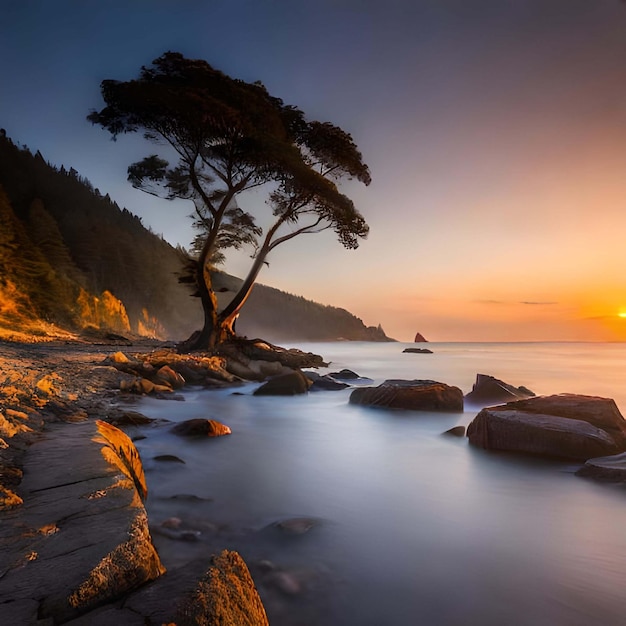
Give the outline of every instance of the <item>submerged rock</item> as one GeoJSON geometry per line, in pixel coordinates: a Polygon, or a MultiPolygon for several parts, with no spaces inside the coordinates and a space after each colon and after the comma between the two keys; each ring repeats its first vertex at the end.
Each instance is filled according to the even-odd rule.
{"type": "Polygon", "coordinates": [[[504,405],[482,409],[468,427],[467,433],[470,443],[486,449],[513,451],[545,456],[584,460],[595,457],[613,455],[626,450],[626,422],[612,399],[572,394],[561,394],[510,402],[504,405]]]}
{"type": "Polygon", "coordinates": [[[598,480],[609,482],[626,482],[626,452],[615,455],[588,459],[583,467],[576,472],[577,476],[589,477],[598,480]]]}
{"type": "Polygon", "coordinates": [[[466,433],[466,430],[464,426],[456,426],[444,432],[443,435],[457,437],[464,437],[466,433]]]}
{"type": "Polygon", "coordinates": [[[311,386],[309,391],[332,391],[341,390],[349,387],[349,385],[345,383],[335,379],[328,375],[316,377],[311,386]]]}
{"type": "Polygon", "coordinates": [[[426,411],[463,412],[463,394],[459,388],[435,381],[427,380],[388,380],[379,386],[355,389],[350,396],[350,403],[367,406],[426,411]]]}
{"type": "Polygon", "coordinates": [[[524,386],[516,387],[494,377],[493,376],[479,373],[476,377],[476,380],[470,392],[465,397],[465,402],[476,406],[483,407],[536,396],[533,392],[524,386]]]}
{"type": "Polygon", "coordinates": [[[343,369],[337,372],[333,372],[328,374],[329,377],[339,380],[355,380],[361,378],[358,374],[351,370],[347,369],[343,369]]]}
{"type": "Polygon", "coordinates": [[[425,348],[405,348],[402,353],[409,353],[428,354],[432,354],[433,352],[432,350],[425,348]]]}
{"type": "Polygon", "coordinates": [[[290,395],[297,395],[306,393],[309,389],[311,382],[301,371],[297,370],[289,373],[280,375],[272,378],[255,390],[254,395],[275,395],[279,396],[290,395]]]}

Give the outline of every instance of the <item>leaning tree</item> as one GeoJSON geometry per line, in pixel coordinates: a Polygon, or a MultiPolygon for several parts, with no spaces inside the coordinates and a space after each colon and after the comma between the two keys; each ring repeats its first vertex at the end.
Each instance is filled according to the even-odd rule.
{"type": "Polygon", "coordinates": [[[147,67],[142,67],[138,78],[130,81],[103,80],[101,92],[106,105],[101,111],[93,111],[87,118],[109,131],[114,138],[123,133],[142,132],[147,140],[162,147],[161,154],[153,154],[128,167],[128,177],[133,186],[168,199],[187,199],[193,203],[195,224],[200,228],[196,255],[190,260],[193,280],[204,309],[204,327],[186,344],[189,349],[213,348],[234,336],[233,324],[248,296],[267,256],[275,247],[299,235],[332,229],[346,248],[356,248],[368,231],[368,226],[349,198],[338,190],[337,183],[342,179],[356,179],[367,185],[370,181],[369,170],[350,135],[335,125],[306,120],[302,111],[270,95],[261,82],[249,83],[229,77],[202,60],[189,60],[178,53],[167,52],[147,67]],[[250,244],[254,250],[251,268],[239,291],[223,309],[219,309],[209,270],[228,248],[238,248],[250,244]],[[253,215],[239,208],[236,198],[243,192],[259,186],[266,186],[273,218],[264,233],[253,215]]]}

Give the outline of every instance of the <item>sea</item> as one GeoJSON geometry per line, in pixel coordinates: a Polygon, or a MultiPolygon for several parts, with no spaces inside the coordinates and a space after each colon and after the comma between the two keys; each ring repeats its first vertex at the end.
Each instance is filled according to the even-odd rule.
{"type": "MultiPolygon", "coordinates": [[[[232,428],[231,436],[190,441],[171,434],[167,422],[130,430],[144,463],[149,491],[147,506],[153,537],[165,565],[172,570],[223,547],[240,551],[248,564],[267,610],[270,624],[293,626],[620,626],[626,624],[626,485],[601,483],[574,475],[580,464],[476,449],[466,439],[442,434],[451,427],[469,424],[479,409],[468,405],[462,413],[400,411],[349,405],[350,390],[313,392],[295,397],[252,396],[259,383],[247,383],[235,388],[183,391],[184,401],[145,399],[131,408],[154,418],[175,422],[198,417],[216,419],[232,428]]],[[[289,345],[322,355],[330,364],[320,374],[348,368],[377,384],[392,378],[438,380],[470,391],[478,373],[489,374],[516,386],[525,385],[537,394],[576,393],[614,398],[623,415],[626,410],[626,343],[427,343],[432,354],[402,353],[416,344],[340,342],[289,345]]]]}

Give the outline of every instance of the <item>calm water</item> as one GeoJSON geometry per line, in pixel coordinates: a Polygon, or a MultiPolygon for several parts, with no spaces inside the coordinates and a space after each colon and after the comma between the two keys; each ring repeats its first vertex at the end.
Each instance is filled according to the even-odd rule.
{"type": "MultiPolygon", "coordinates": [[[[562,626],[622,625],[626,623],[626,490],[623,486],[598,484],[573,475],[579,465],[485,452],[468,446],[467,440],[440,436],[456,424],[467,425],[477,412],[446,414],[389,411],[348,405],[349,391],[311,393],[303,397],[277,398],[253,397],[254,384],[239,387],[240,396],[231,390],[185,392],[186,402],[143,401],[140,410],[149,415],[177,421],[194,417],[214,417],[230,426],[234,434],[219,439],[188,442],[169,434],[166,428],[145,428],[137,445],[145,464],[150,492],[148,511],[154,526],[174,515],[201,532],[197,543],[175,541],[153,533],[166,565],[175,567],[225,544],[241,551],[255,574],[272,624],[391,626],[400,625],[562,626]],[[278,592],[253,565],[265,558],[300,584],[302,591],[292,596],[278,592]],[[318,524],[304,535],[286,537],[270,526],[279,519],[312,517],[318,524]],[[160,454],[177,454],[186,464],[154,461],[160,454]],[[171,499],[179,494],[191,494],[203,500],[171,499]]],[[[477,373],[492,374],[514,385],[525,385],[539,394],[572,392],[613,397],[624,414],[626,407],[626,344],[428,344],[435,354],[402,354],[405,344],[327,343],[299,345],[332,361],[329,371],[347,367],[380,383],[387,378],[429,378],[455,385],[468,393],[477,373]]]]}

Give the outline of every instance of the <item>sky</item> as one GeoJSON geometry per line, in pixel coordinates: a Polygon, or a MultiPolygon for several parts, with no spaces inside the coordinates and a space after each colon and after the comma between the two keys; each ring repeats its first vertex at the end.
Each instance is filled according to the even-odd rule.
{"type": "MultiPolygon", "coordinates": [[[[272,94],[302,109],[309,119],[334,122],[352,135],[372,173],[371,186],[353,182],[342,186],[370,225],[370,234],[356,251],[346,250],[328,233],[298,237],[275,250],[259,281],[319,302],[348,309],[369,325],[381,324],[389,336],[410,342],[418,331],[432,341],[626,341],[626,3],[616,0],[287,0],[4,0],[0,31],[0,125],[12,139],[58,166],[71,167],[173,244],[190,245],[190,207],[175,205],[133,189],[126,179],[126,166],[156,150],[139,136],[125,136],[112,143],[109,133],[85,120],[89,111],[103,108],[99,85],[103,79],[129,80],[167,50],[205,61],[237,79],[262,81],[272,94]]],[[[242,277],[250,260],[248,253],[229,256],[224,270],[242,277]]],[[[264,194],[260,192],[242,198],[240,206],[253,213],[266,211],[264,194]]]]}

